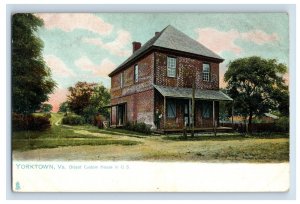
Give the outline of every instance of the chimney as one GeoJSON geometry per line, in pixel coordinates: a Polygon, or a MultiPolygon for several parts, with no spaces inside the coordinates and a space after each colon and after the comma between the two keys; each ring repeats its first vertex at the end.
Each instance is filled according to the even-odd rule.
{"type": "Polygon", "coordinates": [[[132,42],[133,48],[133,53],[139,49],[141,48],[141,43],[139,42],[132,42]]]}
{"type": "Polygon", "coordinates": [[[155,36],[158,36],[160,33],[161,32],[155,32],[155,36]]]}

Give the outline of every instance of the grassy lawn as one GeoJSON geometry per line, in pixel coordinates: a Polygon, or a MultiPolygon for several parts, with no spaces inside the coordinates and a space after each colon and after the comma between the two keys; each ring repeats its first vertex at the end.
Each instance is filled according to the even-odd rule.
{"type": "Polygon", "coordinates": [[[14,159],[23,159],[36,160],[40,159],[47,160],[126,160],[161,161],[192,161],[215,162],[289,162],[289,134],[259,134],[248,136],[235,133],[228,134],[224,133],[213,136],[213,134],[198,134],[193,138],[189,137],[186,141],[179,135],[156,136],[156,135],[147,136],[142,134],[121,129],[99,129],[91,125],[77,126],[71,126],[61,125],[60,121],[63,116],[60,114],[52,114],[51,121],[52,126],[49,130],[42,132],[27,131],[13,132],[13,155],[14,159]]]}
{"type": "Polygon", "coordinates": [[[13,142],[12,146],[13,150],[25,150],[47,148],[53,148],[65,146],[95,145],[135,145],[140,143],[140,142],[128,140],[118,140],[111,137],[110,134],[114,135],[118,134],[122,134],[122,132],[114,132],[111,130],[104,130],[101,132],[105,133],[100,136],[96,134],[91,134],[99,132],[99,129],[95,127],[90,125],[80,126],[65,126],[60,124],[60,121],[63,116],[62,114],[52,114],[51,121],[51,128],[46,131],[23,131],[13,132],[13,142]]]}

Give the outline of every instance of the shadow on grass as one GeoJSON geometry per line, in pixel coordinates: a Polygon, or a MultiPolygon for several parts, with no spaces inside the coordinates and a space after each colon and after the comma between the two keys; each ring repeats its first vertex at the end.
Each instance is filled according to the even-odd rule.
{"type": "Polygon", "coordinates": [[[48,148],[53,148],[69,146],[75,146],[88,145],[92,146],[109,145],[121,145],[128,146],[140,144],[141,142],[125,140],[109,140],[89,139],[38,139],[34,139],[36,140],[31,140],[30,142],[27,140],[17,140],[13,142],[13,150],[23,150],[23,151],[31,149],[31,150],[35,149],[48,148]]]}
{"type": "Polygon", "coordinates": [[[171,135],[163,136],[162,138],[163,140],[182,141],[221,141],[238,140],[242,140],[254,138],[259,139],[268,139],[285,138],[289,138],[289,134],[287,133],[257,133],[249,135],[236,133],[237,134],[220,134],[216,136],[212,135],[205,134],[201,135],[197,134],[196,136],[192,137],[189,134],[186,138],[181,135],[171,135]]]}

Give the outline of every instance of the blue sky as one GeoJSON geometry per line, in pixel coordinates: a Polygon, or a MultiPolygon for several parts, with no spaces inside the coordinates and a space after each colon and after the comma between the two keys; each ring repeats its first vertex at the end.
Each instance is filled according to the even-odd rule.
{"type": "Polygon", "coordinates": [[[138,41],[143,44],[148,40],[153,37],[156,31],[160,31],[170,24],[209,48],[226,60],[220,65],[221,83],[222,86],[223,75],[226,71],[226,66],[229,61],[242,57],[257,55],[266,58],[275,58],[280,62],[288,65],[289,55],[289,38],[288,15],[285,13],[93,13],[72,13],[40,13],[36,15],[43,19],[45,24],[36,34],[44,41],[44,49],[43,54],[46,62],[51,69],[54,80],[58,83],[58,87],[51,96],[49,102],[54,105],[54,110],[57,109],[58,104],[66,100],[67,88],[73,85],[78,81],[99,82],[103,83],[106,87],[110,88],[110,80],[107,75],[122,62],[129,57],[132,52],[132,41],[138,41]]]}

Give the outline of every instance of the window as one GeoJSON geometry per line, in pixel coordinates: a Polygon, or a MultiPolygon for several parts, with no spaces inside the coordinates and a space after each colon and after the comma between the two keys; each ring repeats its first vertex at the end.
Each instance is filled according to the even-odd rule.
{"type": "Polygon", "coordinates": [[[210,64],[204,63],[203,66],[203,76],[202,77],[203,81],[210,81],[210,64]]]}
{"type": "Polygon", "coordinates": [[[171,57],[167,57],[167,76],[170,77],[176,77],[176,58],[171,57]]]}
{"type": "Polygon", "coordinates": [[[205,118],[210,118],[212,114],[212,103],[210,102],[203,102],[202,117],[205,118]]]}
{"type": "Polygon", "coordinates": [[[123,71],[120,75],[120,87],[123,88],[124,84],[124,75],[123,71]]]}
{"type": "Polygon", "coordinates": [[[138,66],[137,63],[134,67],[134,82],[138,82],[138,66]]]}
{"type": "Polygon", "coordinates": [[[172,100],[168,100],[167,103],[167,117],[170,118],[175,118],[176,116],[176,105],[174,101],[172,100]]]}

